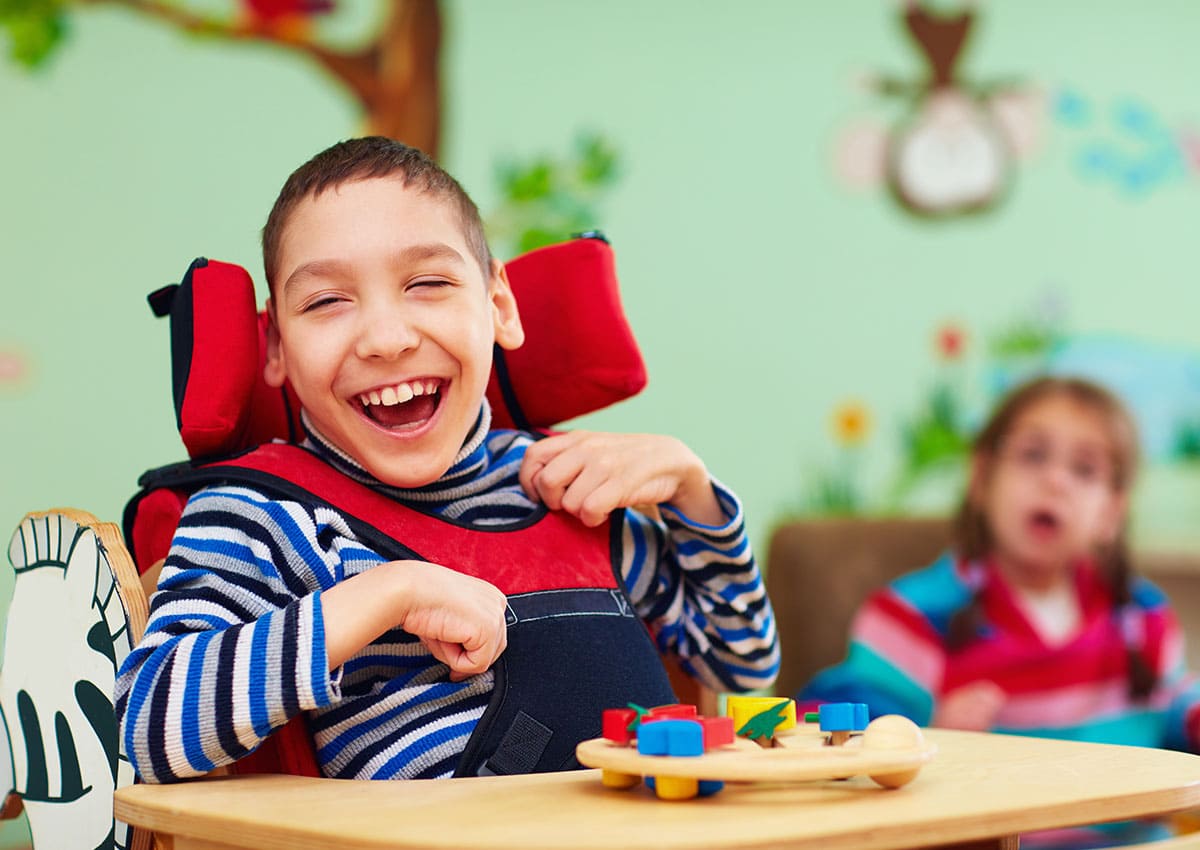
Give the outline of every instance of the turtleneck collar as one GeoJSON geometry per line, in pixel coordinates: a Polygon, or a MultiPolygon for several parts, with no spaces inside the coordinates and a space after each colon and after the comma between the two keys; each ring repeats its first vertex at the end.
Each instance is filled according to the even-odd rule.
{"type": "Polygon", "coordinates": [[[317,430],[305,411],[301,410],[301,420],[306,436],[303,445],[349,477],[400,500],[417,501],[440,501],[446,498],[446,490],[455,488],[479,475],[486,468],[488,459],[485,443],[491,424],[491,412],[489,402],[484,398],[477,418],[449,469],[438,480],[417,488],[394,487],[378,480],[342,449],[335,445],[317,430]]]}

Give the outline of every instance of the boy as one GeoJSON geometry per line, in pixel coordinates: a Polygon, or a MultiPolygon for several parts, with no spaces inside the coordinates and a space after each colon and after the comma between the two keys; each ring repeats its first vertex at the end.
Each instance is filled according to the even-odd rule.
{"type": "Polygon", "coordinates": [[[306,713],[324,774],[340,778],[419,778],[571,767],[574,744],[598,723],[600,709],[636,698],[670,699],[660,665],[639,618],[651,626],[660,648],[680,657],[691,674],[722,691],[769,686],[779,666],[773,616],[745,536],[739,505],[680,441],[664,436],[569,433],[541,439],[519,431],[489,431],[490,412],[484,398],[494,344],[512,350],[524,340],[519,314],[502,265],[489,255],[477,209],[456,182],[418,150],[375,136],[336,144],[293,173],[281,191],[262,235],[270,322],[265,378],[276,387],[288,380],[301,401],[307,449],[335,470],[412,511],[413,523],[434,522],[433,541],[467,535],[443,563],[384,555],[331,506],[289,499],[248,485],[207,487],[188,501],[154,596],[147,633],[120,670],[115,696],[127,750],[143,780],[161,782],[196,775],[241,757],[294,715],[306,713]],[[579,589],[572,571],[596,570],[598,551],[609,576],[616,570],[638,616],[633,617],[621,592],[615,611],[594,610],[595,600],[615,597],[579,589]],[[639,504],[660,505],[665,521],[624,509],[639,504]]]}

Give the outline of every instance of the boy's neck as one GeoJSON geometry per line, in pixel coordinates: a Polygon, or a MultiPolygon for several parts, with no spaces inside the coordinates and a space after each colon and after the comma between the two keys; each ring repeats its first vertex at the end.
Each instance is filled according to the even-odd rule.
{"type": "Polygon", "coordinates": [[[301,410],[301,423],[309,442],[313,444],[322,452],[336,459],[335,465],[344,467],[343,471],[351,471],[354,477],[376,486],[382,486],[398,492],[419,493],[426,487],[432,486],[452,474],[461,474],[485,441],[491,425],[491,412],[486,397],[482,402],[480,412],[449,468],[436,480],[423,487],[411,488],[399,488],[381,482],[348,453],[320,432],[312,423],[305,411],[301,410]]]}

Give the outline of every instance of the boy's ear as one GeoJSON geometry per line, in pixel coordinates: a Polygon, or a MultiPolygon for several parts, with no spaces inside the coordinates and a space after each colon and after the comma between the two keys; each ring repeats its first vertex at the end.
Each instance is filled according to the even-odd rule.
{"type": "Polygon", "coordinates": [[[269,386],[277,388],[283,386],[286,380],[286,373],[275,309],[272,299],[268,298],[265,307],[267,319],[265,336],[266,352],[263,374],[264,379],[269,386]]]}
{"type": "Polygon", "coordinates": [[[493,316],[495,340],[500,347],[506,350],[514,350],[523,344],[525,337],[515,297],[508,279],[505,267],[499,260],[493,259],[491,265],[491,273],[489,283],[489,299],[493,316]]]}

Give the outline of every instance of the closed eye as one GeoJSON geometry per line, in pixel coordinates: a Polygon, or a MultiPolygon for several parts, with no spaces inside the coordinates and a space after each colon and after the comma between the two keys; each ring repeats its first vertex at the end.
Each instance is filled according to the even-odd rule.
{"type": "Polygon", "coordinates": [[[303,305],[301,309],[301,313],[308,313],[338,303],[344,299],[336,296],[322,296],[311,301],[303,305]]]}

